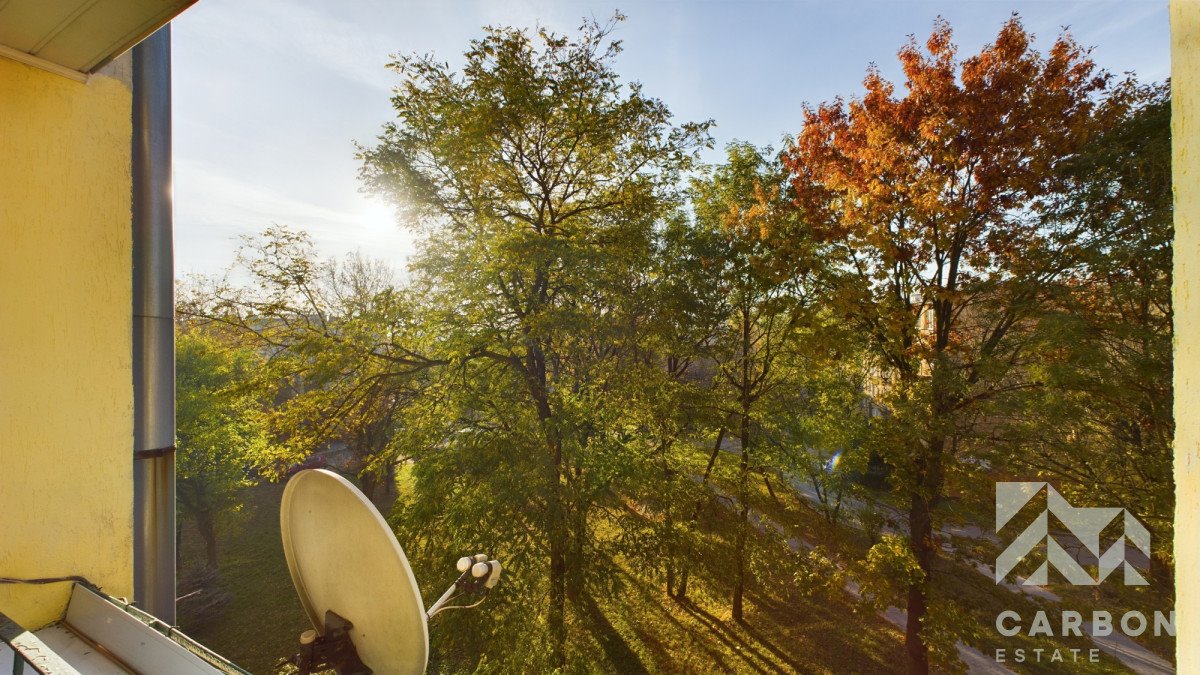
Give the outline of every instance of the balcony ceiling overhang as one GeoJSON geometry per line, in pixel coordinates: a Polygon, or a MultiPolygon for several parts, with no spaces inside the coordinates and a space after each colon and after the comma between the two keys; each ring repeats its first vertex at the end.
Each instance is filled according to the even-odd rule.
{"type": "Polygon", "coordinates": [[[4,56],[78,80],[82,80],[166,24],[197,0],[0,0],[0,56],[4,56]]]}

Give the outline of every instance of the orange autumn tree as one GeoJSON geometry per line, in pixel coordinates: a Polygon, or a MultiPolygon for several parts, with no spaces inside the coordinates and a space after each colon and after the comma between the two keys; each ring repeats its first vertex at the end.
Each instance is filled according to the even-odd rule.
{"type": "Polygon", "coordinates": [[[1072,252],[1086,234],[1041,216],[1045,206],[1061,187],[1055,168],[1072,158],[1095,132],[1099,96],[1109,77],[1096,69],[1087,52],[1063,32],[1044,55],[1032,47],[1033,39],[1015,14],[977,55],[959,59],[949,23],[939,19],[923,48],[913,37],[898,53],[906,80],[902,93],[873,66],[868,69],[861,98],[835,100],[804,111],[804,129],[783,155],[803,218],[838,254],[837,308],[869,337],[886,386],[890,433],[879,449],[893,470],[892,484],[908,501],[909,546],[923,574],[908,586],[906,639],[910,672],[929,672],[931,644],[939,647],[936,657],[952,658],[953,637],[930,611],[935,557],[935,509],[961,464],[964,443],[981,404],[1031,384],[1021,378],[1023,332],[1046,293],[1046,285],[1074,264],[1072,252]]]}

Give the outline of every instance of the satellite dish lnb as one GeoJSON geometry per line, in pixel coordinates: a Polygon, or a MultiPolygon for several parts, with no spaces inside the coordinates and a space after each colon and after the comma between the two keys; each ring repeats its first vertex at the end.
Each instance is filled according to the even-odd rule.
{"type": "Polygon", "coordinates": [[[470,605],[446,605],[448,601],[462,593],[484,596],[497,584],[501,570],[500,563],[481,554],[458,561],[462,575],[426,613],[419,589],[404,552],[383,517],[358,488],[338,474],[321,468],[299,471],[288,482],[281,502],[281,531],[288,568],[302,604],[314,628],[300,636],[301,650],[292,660],[303,673],[332,668],[342,675],[365,675],[371,673],[423,673],[429,660],[428,618],[447,609],[477,606],[483,598],[470,605]]]}

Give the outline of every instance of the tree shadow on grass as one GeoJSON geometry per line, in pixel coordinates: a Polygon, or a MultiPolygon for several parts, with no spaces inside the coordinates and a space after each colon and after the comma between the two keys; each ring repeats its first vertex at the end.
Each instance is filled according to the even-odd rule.
{"type": "MultiPolygon", "coordinates": [[[[665,619],[681,634],[689,639],[688,648],[701,651],[710,658],[713,665],[725,672],[735,672],[734,668],[726,661],[725,655],[714,649],[697,637],[694,627],[685,625],[669,608],[678,607],[678,601],[652,593],[646,585],[633,583],[628,574],[621,574],[627,579],[627,588],[636,591],[640,596],[644,606],[651,608],[655,613],[665,619]]],[[[640,621],[631,625],[641,642],[651,648],[669,664],[678,665],[679,653],[673,653],[671,648],[662,642],[659,635],[652,634],[640,621]]]]}
{"type": "Polygon", "coordinates": [[[801,665],[778,647],[748,623],[742,623],[740,626],[748,635],[773,654],[778,659],[798,671],[802,670],[801,665]]]}
{"type": "Polygon", "coordinates": [[[648,671],[637,654],[630,647],[626,641],[608,619],[592,597],[584,593],[577,603],[586,616],[595,637],[610,662],[619,672],[635,675],[648,675],[648,671]]]}
{"type": "MultiPolygon", "coordinates": [[[[698,605],[687,599],[677,600],[678,605],[704,625],[718,638],[744,659],[747,665],[759,673],[779,672],[767,655],[746,639],[736,630],[698,605]],[[762,661],[765,665],[757,661],[762,661]]],[[[786,657],[782,659],[794,668],[799,667],[786,657]]],[[[782,655],[772,645],[770,651],[778,656],[782,655]]]]}

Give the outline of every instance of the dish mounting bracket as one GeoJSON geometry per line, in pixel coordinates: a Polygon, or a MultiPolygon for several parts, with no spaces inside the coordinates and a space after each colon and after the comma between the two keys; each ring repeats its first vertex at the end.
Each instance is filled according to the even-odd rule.
{"type": "Polygon", "coordinates": [[[350,637],[350,630],[354,627],[351,622],[329,609],[324,616],[324,629],[321,635],[310,629],[300,635],[301,650],[291,659],[302,675],[318,672],[332,668],[340,675],[371,675],[373,671],[362,662],[350,637]]]}

